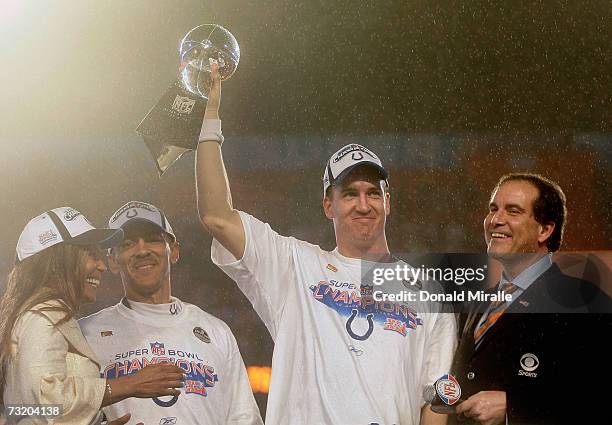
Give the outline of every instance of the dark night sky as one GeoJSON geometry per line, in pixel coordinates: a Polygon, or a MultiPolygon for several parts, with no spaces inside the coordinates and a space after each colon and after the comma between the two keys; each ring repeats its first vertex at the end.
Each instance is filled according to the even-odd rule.
{"type": "MultiPolygon", "coordinates": [[[[3,253],[11,255],[18,233],[28,219],[44,209],[67,204],[81,209],[99,223],[129,198],[156,202],[194,224],[193,156],[187,156],[158,180],[153,162],[134,129],[176,76],[179,40],[191,27],[213,21],[231,30],[241,46],[241,62],[235,75],[224,86],[222,108],[228,165],[235,189],[261,194],[237,205],[274,221],[275,202],[260,202],[276,196],[266,177],[276,182],[275,171],[291,175],[283,179],[288,195],[298,190],[306,196],[290,195],[289,207],[318,216],[313,233],[314,242],[332,243],[328,227],[321,228],[319,181],[324,159],[341,145],[355,140],[371,144],[400,176],[415,170],[427,185],[410,195],[438,194],[429,200],[445,223],[457,219],[447,206],[454,182],[434,187],[459,167],[467,180],[481,175],[478,199],[464,199],[464,209],[485,201],[492,184],[501,172],[532,167],[568,185],[575,184],[572,174],[590,172],[577,187],[597,187],[592,212],[603,226],[585,231],[605,235],[586,245],[577,243],[569,247],[591,247],[609,239],[609,216],[610,136],[612,101],[612,8],[608,1],[509,2],[349,1],[227,0],[221,1],[30,1],[2,0],[0,18],[1,101],[0,106],[0,200],[6,225],[0,230],[3,253]],[[260,172],[264,177],[246,189],[238,172],[260,172]]],[[[400,196],[395,222],[411,218],[416,203],[419,224],[432,215],[420,204],[400,196]]],[[[433,236],[410,235],[409,243],[443,249],[433,236]]],[[[471,240],[477,229],[468,232],[460,249],[480,248],[480,241],[471,240]]],[[[280,230],[291,231],[297,227],[278,219],[280,230]]]]}
{"type": "MultiPolygon", "coordinates": [[[[173,80],[178,69],[178,42],[191,27],[211,21],[231,29],[241,46],[241,62],[235,75],[224,85],[222,109],[228,166],[240,191],[240,171],[259,172],[273,180],[275,171],[291,175],[282,182],[295,185],[307,197],[290,196],[290,207],[316,214],[321,224],[319,182],[323,161],[342,144],[352,141],[370,142],[401,176],[416,169],[429,185],[421,190],[439,195],[429,200],[441,210],[438,220],[454,221],[446,191],[435,187],[440,170],[452,175],[456,168],[483,177],[476,188],[485,195],[464,201],[466,205],[485,201],[492,184],[503,171],[532,166],[570,186],[576,173],[590,172],[577,187],[597,187],[592,208],[604,225],[586,231],[605,235],[594,242],[609,241],[609,193],[612,92],[612,7],[608,1],[509,2],[345,1],[225,0],[221,2],[184,0],[172,1],[32,1],[2,0],[0,18],[1,101],[0,106],[0,199],[5,224],[0,231],[3,254],[10,253],[26,220],[44,209],[67,204],[75,206],[101,224],[116,207],[131,198],[149,200],[193,220],[194,216],[192,155],[182,160],[158,180],[153,163],[134,128],[173,80]]],[[[265,214],[276,209],[273,202],[259,202],[274,195],[276,187],[265,187],[265,178],[251,188],[263,196],[251,198],[240,207],[265,214]]],[[[413,199],[399,203],[401,220],[413,210],[413,199]]],[[[313,233],[315,241],[330,241],[328,227],[313,233]]],[[[412,235],[410,240],[424,246],[435,239],[412,235]]],[[[480,240],[460,244],[464,249],[480,247],[480,240]]],[[[281,230],[289,231],[296,227],[279,220],[281,230]]],[[[421,207],[421,217],[431,216],[421,207]]]]}
{"type": "Polygon", "coordinates": [[[610,126],[612,6],[606,1],[517,2],[437,2],[415,1],[312,1],[302,2],[275,0],[209,2],[205,1],[67,1],[47,2],[2,0],[13,7],[2,19],[2,33],[3,136],[47,135],[104,136],[128,133],[173,77],[177,64],[177,42],[193,26],[214,20],[233,31],[243,51],[240,67],[224,94],[224,118],[237,123],[231,130],[245,135],[296,132],[352,132],[455,131],[459,130],[572,128],[607,130],[610,126]]]}

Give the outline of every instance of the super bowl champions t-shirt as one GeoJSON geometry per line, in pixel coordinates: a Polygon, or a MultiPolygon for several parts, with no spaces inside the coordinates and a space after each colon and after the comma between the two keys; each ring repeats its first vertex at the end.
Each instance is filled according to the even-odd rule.
{"type": "Polygon", "coordinates": [[[245,368],[234,337],[229,328],[225,323],[195,306],[173,298],[170,304],[146,304],[126,300],[80,320],[79,325],[101,364],[101,377],[114,378],[134,374],[149,364],[160,363],[175,364],[183,369],[188,377],[178,397],[167,396],[154,398],[129,398],[102,409],[110,421],[131,412],[130,423],[191,425],[196,424],[263,424],[249,384],[245,368]]]}
{"type": "Polygon", "coordinates": [[[421,407],[425,404],[422,396],[423,388],[449,371],[455,346],[455,320],[452,314],[439,312],[439,306],[427,303],[428,312],[419,304],[418,311],[403,303],[375,302],[361,294],[367,294],[371,287],[361,287],[361,261],[342,256],[337,251],[327,252],[314,245],[289,237],[280,236],[266,224],[240,211],[246,237],[244,257],[238,260],[217,241],[213,240],[211,255],[213,262],[232,278],[250,301],[270,332],[275,343],[272,365],[272,376],[265,424],[280,425],[371,425],[419,425],[421,407]]]}

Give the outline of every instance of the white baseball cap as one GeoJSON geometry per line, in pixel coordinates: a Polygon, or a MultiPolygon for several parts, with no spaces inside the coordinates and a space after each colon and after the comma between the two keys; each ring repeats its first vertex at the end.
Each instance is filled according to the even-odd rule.
{"type": "Polygon", "coordinates": [[[382,163],[376,154],[363,146],[358,144],[350,144],[343,147],[332,155],[326,165],[323,180],[323,188],[324,196],[329,186],[339,182],[349,174],[355,167],[363,165],[368,165],[378,170],[385,181],[388,177],[388,172],[383,168],[382,163]]]}
{"type": "Polygon", "coordinates": [[[29,221],[19,237],[16,249],[17,262],[21,261],[42,251],[47,248],[62,242],[77,245],[98,245],[102,250],[121,242],[123,238],[123,231],[114,229],[96,228],[78,211],[70,207],[59,207],[43,213],[29,221]]]}
{"type": "Polygon", "coordinates": [[[153,205],[144,202],[136,201],[130,201],[121,207],[113,214],[109,220],[108,226],[112,229],[119,229],[124,227],[126,223],[138,220],[149,222],[155,225],[165,232],[172,236],[176,241],[176,237],[172,228],[164,213],[158,208],[153,205]]]}

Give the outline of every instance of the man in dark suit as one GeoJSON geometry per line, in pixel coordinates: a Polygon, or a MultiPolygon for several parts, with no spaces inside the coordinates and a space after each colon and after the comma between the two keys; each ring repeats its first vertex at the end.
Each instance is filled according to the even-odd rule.
{"type": "Polygon", "coordinates": [[[538,175],[528,174],[510,174],[501,178],[493,192],[484,225],[488,255],[502,264],[504,270],[496,290],[511,294],[512,301],[492,302],[478,307],[467,317],[452,369],[462,388],[462,399],[450,421],[465,421],[487,425],[506,424],[581,424],[604,423],[609,415],[604,407],[598,407],[598,381],[603,382],[606,370],[607,357],[599,342],[611,335],[612,300],[589,282],[564,275],[552,261],[551,255],[560,248],[566,214],[565,197],[558,184],[538,175]]]}

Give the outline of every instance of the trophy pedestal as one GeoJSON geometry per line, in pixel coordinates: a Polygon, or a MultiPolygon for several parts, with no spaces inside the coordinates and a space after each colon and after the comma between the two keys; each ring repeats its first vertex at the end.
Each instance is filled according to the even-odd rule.
{"type": "Polygon", "coordinates": [[[171,165],[183,155],[188,152],[196,149],[202,124],[206,99],[198,97],[187,91],[178,79],[169,88],[136,128],[136,132],[141,135],[155,161],[160,177],[166,170],[171,165]]]}

